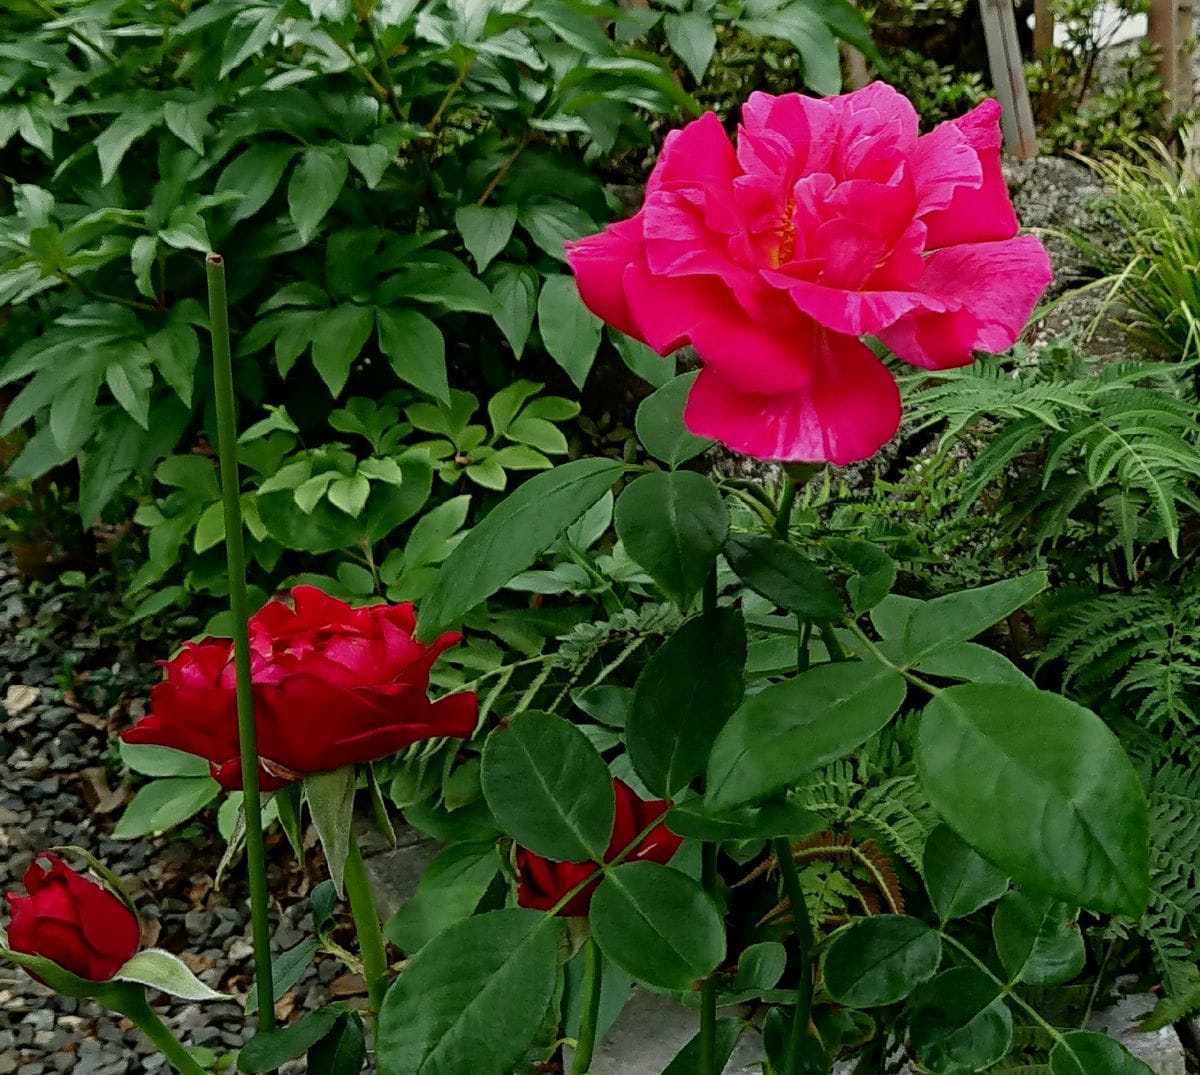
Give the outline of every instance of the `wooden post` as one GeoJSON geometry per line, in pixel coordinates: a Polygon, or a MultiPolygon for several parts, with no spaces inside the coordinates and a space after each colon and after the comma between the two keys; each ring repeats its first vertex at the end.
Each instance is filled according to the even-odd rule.
{"type": "Polygon", "coordinates": [[[1177,112],[1189,111],[1194,99],[1193,54],[1191,48],[1194,32],[1194,9],[1192,0],[1178,0],[1176,30],[1176,41],[1177,47],[1176,58],[1175,107],[1177,112]]]}
{"type": "Polygon", "coordinates": [[[1178,36],[1179,28],[1178,0],[1151,0],[1148,21],[1148,37],[1155,47],[1157,65],[1167,99],[1163,107],[1168,117],[1177,115],[1178,71],[1181,50],[1178,36]]]}
{"type": "Polygon", "coordinates": [[[1033,43],[1034,59],[1041,59],[1053,49],[1055,22],[1050,0],[1035,0],[1033,43]]]}
{"type": "Polygon", "coordinates": [[[979,0],[993,86],[1002,107],[1002,126],[1006,150],[1017,159],[1030,159],[1037,154],[1036,133],[1033,121],[1032,110],[1016,28],[1015,12],[1011,0],[979,0]]]}

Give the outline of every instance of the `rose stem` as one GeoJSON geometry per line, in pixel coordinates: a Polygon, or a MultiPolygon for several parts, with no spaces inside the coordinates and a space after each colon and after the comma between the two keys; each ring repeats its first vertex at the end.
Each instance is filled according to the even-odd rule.
{"type": "MultiPolygon", "coordinates": [[[[704,980],[701,993],[700,1060],[699,1070],[701,1075],[718,1075],[716,1053],[717,993],[715,972],[704,980]]],[[[719,906],[718,891],[718,866],[719,844],[705,841],[702,845],[702,885],[715,904],[719,906]]],[[[705,584],[702,594],[702,609],[705,616],[716,612],[718,601],[718,583],[715,565],[705,584]]]]}
{"type": "Polygon", "coordinates": [[[351,838],[344,874],[344,883],[356,929],[371,1009],[378,1016],[388,985],[388,965],[385,942],[373,893],[358,841],[351,838]]]}
{"type": "Polygon", "coordinates": [[[786,895],[793,910],[794,928],[800,959],[800,976],[796,1007],[783,1075],[800,1075],[801,1053],[803,1043],[807,1039],[814,988],[814,965],[812,951],[815,945],[815,936],[802,889],[790,841],[785,836],[774,839],[774,851],[780,865],[786,895]]]}
{"type": "Polygon", "coordinates": [[[237,433],[225,279],[224,258],[211,252],[206,260],[214,371],[214,386],[218,450],[224,509],[225,534],[236,680],[236,700],[243,788],[243,805],[246,827],[246,855],[249,873],[259,1026],[268,1030],[275,1025],[270,926],[258,758],[250,660],[246,576],[237,456],[237,433]]]}
{"type": "Polygon", "coordinates": [[[120,995],[107,1001],[109,1006],[135,1023],[159,1051],[182,1075],[206,1075],[205,1070],[188,1052],[148,1003],[141,987],[122,988],[128,983],[121,983],[120,995]]]}
{"type": "Polygon", "coordinates": [[[602,988],[603,961],[595,940],[589,937],[585,945],[585,979],[580,1031],[570,1075],[586,1075],[590,1071],[596,1043],[602,988]]]}

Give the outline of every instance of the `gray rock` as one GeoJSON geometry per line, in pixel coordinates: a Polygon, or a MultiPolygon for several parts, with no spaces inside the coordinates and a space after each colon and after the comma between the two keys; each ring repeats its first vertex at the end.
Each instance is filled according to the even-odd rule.
{"type": "Polygon", "coordinates": [[[396,831],[397,843],[395,848],[366,854],[365,862],[381,918],[385,921],[407,900],[415,893],[421,874],[438,850],[438,844],[420,831],[405,825],[399,825],[396,831]]]}
{"type": "Polygon", "coordinates": [[[1156,998],[1147,994],[1134,994],[1123,997],[1113,1006],[1097,1013],[1088,1024],[1088,1029],[1095,1032],[1107,1034],[1117,1040],[1158,1075],[1186,1075],[1186,1060],[1182,1044],[1175,1030],[1169,1026],[1155,1032],[1142,1032],[1138,1026],[1156,1005],[1156,998]]]}

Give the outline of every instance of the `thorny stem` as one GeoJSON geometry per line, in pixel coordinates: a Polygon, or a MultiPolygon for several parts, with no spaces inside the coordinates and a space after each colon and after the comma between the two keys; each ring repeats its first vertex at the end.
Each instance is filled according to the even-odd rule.
{"type": "Polygon", "coordinates": [[[257,748],[248,624],[248,603],[237,453],[237,431],[225,279],[224,258],[213,252],[206,259],[212,341],[218,450],[224,510],[225,535],[236,681],[236,698],[246,831],[246,853],[250,884],[253,940],[260,1028],[268,1030],[274,1026],[274,994],[271,958],[271,940],[260,786],[260,766],[257,748]]]}

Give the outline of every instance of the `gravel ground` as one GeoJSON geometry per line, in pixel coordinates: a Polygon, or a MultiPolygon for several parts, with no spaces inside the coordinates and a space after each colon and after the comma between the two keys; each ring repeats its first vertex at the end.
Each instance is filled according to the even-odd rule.
{"type": "MultiPolygon", "coordinates": [[[[106,630],[105,597],[56,584],[29,584],[17,577],[6,554],[0,549],[0,699],[8,703],[0,707],[0,892],[16,890],[33,854],[48,846],[76,844],[94,853],[121,878],[135,898],[144,921],[144,942],[178,953],[207,984],[235,995],[235,1001],[193,1006],[158,995],[159,1011],[188,1047],[209,1049],[219,1056],[239,1047],[248,1035],[241,1004],[252,983],[249,913],[245,891],[234,877],[218,892],[211,883],[221,851],[211,813],[179,837],[117,842],[107,836],[133,789],[121,783],[120,768],[113,765],[113,736],[144,711],[146,685],[156,677],[153,648],[138,655],[106,630]]],[[[0,1075],[42,1075],[54,1072],[100,1075],[171,1070],[135,1027],[92,1003],[56,996],[11,965],[0,963],[0,1075]]],[[[306,894],[320,876],[316,863],[305,870],[276,836],[269,849],[276,916],[275,952],[290,948],[312,934],[306,894]]],[[[361,986],[334,960],[322,961],[276,1005],[280,1018],[322,1005],[334,996],[353,1001],[361,986]]]]}

